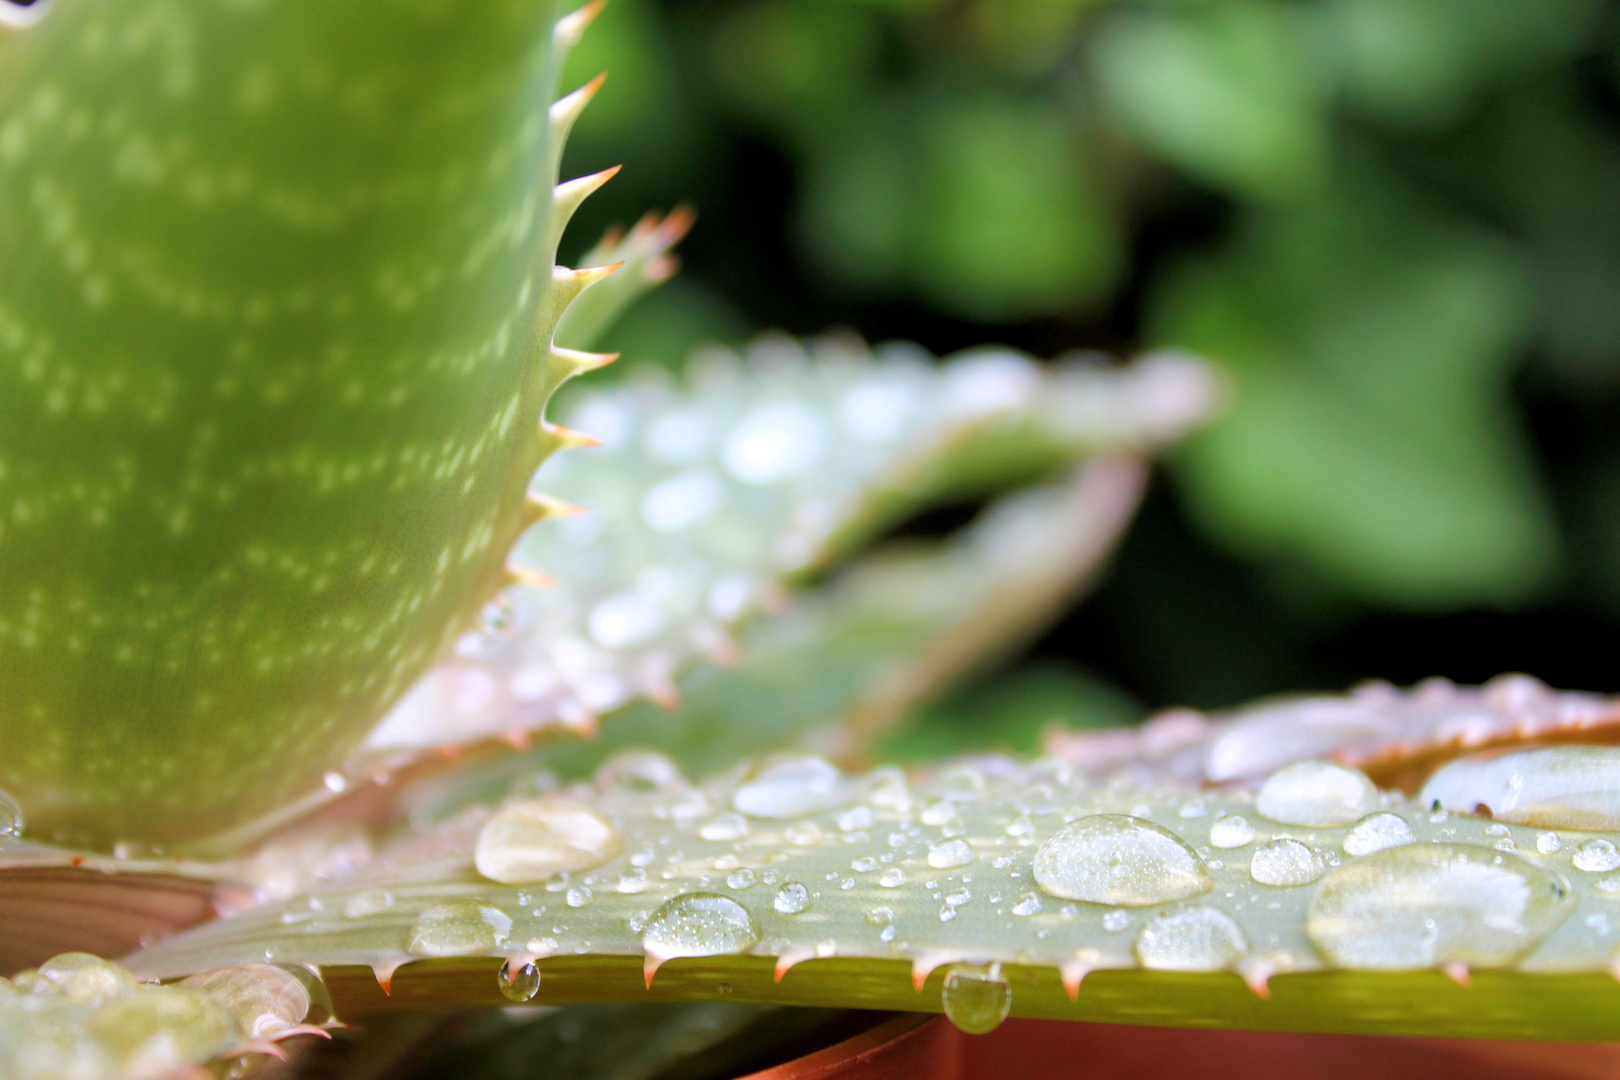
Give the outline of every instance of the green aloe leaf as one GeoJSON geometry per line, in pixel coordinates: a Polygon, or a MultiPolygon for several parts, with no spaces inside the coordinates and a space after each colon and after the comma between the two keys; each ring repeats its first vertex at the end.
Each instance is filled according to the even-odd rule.
{"type": "Polygon", "coordinates": [[[1555,765],[1533,752],[1514,764],[1532,806],[1502,804],[1500,763],[1460,762],[1419,799],[1381,790],[1350,767],[1306,759],[1273,771],[1261,785],[1225,790],[1132,782],[1128,769],[1109,782],[1090,781],[1059,760],[960,759],[915,778],[891,767],[848,778],[818,758],[775,759],[696,785],[644,754],[607,763],[593,783],[508,801],[401,838],[375,871],[331,888],[188,932],[129,958],[134,972],[170,977],[246,961],[319,964],[342,1012],[454,1002],[712,999],[944,1011],[972,1031],[1007,1015],[1204,1026],[1449,1035],[1498,1034],[1507,1022],[1518,1037],[1605,1038],[1617,1033],[1613,955],[1620,854],[1602,831],[1620,823],[1612,808],[1569,825],[1570,793],[1620,789],[1614,751],[1570,748],[1555,765]],[[1508,821],[1444,809],[1476,797],[1508,821]]]}
{"type": "MultiPolygon", "coordinates": [[[[578,502],[585,512],[533,529],[518,547],[516,558],[556,579],[552,585],[511,589],[480,631],[462,638],[455,657],[431,674],[370,737],[352,773],[448,744],[562,728],[592,730],[597,717],[645,696],[673,706],[683,673],[705,655],[727,662],[742,654],[731,636],[750,616],[786,601],[785,589],[819,574],[917,510],[1027,482],[1091,455],[1147,453],[1201,422],[1215,408],[1219,386],[1197,361],[1164,353],[1115,369],[1078,357],[1046,368],[1011,350],[973,350],[936,365],[912,346],[888,346],[871,353],[859,342],[824,338],[806,348],[776,336],[756,342],[745,359],[715,352],[694,360],[687,386],[650,378],[582,395],[565,416],[569,425],[603,440],[603,446],[558,459],[535,480],[550,496],[578,502]]],[[[1095,519],[1118,531],[1126,519],[1106,513],[1095,519]]],[[[934,587],[919,583],[911,609],[934,587]]]]}

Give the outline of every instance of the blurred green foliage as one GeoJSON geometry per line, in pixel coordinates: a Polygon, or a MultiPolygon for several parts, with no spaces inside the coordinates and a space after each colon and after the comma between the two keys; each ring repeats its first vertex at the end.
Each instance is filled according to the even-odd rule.
{"type": "MultiPolygon", "coordinates": [[[[615,0],[573,63],[576,82],[607,66],[614,74],[571,149],[580,168],[627,160],[625,205],[692,198],[731,216],[703,221],[689,249],[721,259],[751,246],[747,231],[780,228],[792,279],[867,312],[880,303],[1004,339],[1041,326],[1037,343],[1188,346],[1227,366],[1240,393],[1227,420],[1180,455],[1174,473],[1192,519],[1216,545],[1361,603],[1426,613],[1527,602],[1568,575],[1566,544],[1512,395],[1527,378],[1555,395],[1612,395],[1620,381],[1620,141],[1616,137],[1616,10],[1592,0],[615,0]],[[786,176],[750,174],[737,146],[767,148],[786,176]]],[[[792,295],[759,313],[694,276],[631,318],[626,350],[667,360],[704,335],[733,339],[795,307],[792,295]]],[[[1620,541],[1616,468],[1594,468],[1588,514],[1572,527],[1620,541]]],[[[805,319],[838,305],[805,299],[805,319]]]]}

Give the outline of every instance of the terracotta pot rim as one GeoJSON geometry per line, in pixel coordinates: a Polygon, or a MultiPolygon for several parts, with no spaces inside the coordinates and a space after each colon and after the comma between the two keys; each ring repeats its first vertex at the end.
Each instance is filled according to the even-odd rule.
{"type": "Polygon", "coordinates": [[[769,1068],[742,1076],[736,1080],[807,1080],[814,1077],[841,1075],[858,1066],[859,1060],[917,1033],[929,1025],[946,1022],[939,1015],[928,1013],[900,1013],[861,1033],[822,1049],[769,1068]]]}

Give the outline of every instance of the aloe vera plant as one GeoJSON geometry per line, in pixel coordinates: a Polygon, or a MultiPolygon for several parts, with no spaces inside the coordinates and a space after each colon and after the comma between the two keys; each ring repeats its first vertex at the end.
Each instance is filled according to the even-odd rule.
{"type": "Polygon", "coordinates": [[[557,182],[562,142],[596,83],[552,101],[556,71],[594,9],[558,16],[545,2],[358,2],[54,0],[0,9],[0,245],[19,271],[0,299],[0,836],[0,953],[17,972],[0,983],[0,1073],[25,1077],[153,1077],[250,1068],[292,1040],[390,1009],[684,1000],[942,1011],[965,1031],[990,1031],[1007,1015],[1303,1030],[1610,1038],[1620,855],[1620,756],[1605,748],[1620,710],[1513,676],[1474,692],[1439,683],[1259,706],[1226,719],[1175,711],[1129,731],[1054,736],[1037,762],[982,755],[912,772],[867,760],[876,733],[1036,632],[1092,577],[1136,506],[1151,454],[1209,417],[1224,391],[1195,358],[1157,354],[1122,367],[1083,357],[1047,366],[997,348],[936,361],[913,347],[764,337],[747,350],[695,356],[682,382],[647,374],[573,397],[564,427],[544,415],[561,383],[612,358],[585,351],[627,303],[669,275],[684,212],[607,239],[575,271],[553,265],[568,216],[609,174],[557,182]],[[873,545],[887,530],[931,506],[989,496],[977,520],[948,538],[873,545]],[[1573,744],[1484,759],[1469,753],[1539,740],[1573,744]]]}

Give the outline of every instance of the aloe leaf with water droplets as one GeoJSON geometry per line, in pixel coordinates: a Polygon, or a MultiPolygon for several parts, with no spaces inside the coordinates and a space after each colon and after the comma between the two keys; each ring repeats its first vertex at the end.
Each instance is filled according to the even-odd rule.
{"type": "Polygon", "coordinates": [[[871,354],[860,343],[824,338],[805,349],[787,338],[771,337],[752,345],[745,360],[719,353],[694,362],[687,387],[647,380],[598,391],[576,401],[566,422],[604,442],[602,447],[556,460],[536,480],[548,492],[588,511],[532,530],[517,549],[520,560],[556,579],[549,588],[514,588],[487,628],[472,634],[373,732],[356,772],[430,748],[561,725],[592,729],[596,718],[645,694],[668,705],[676,699],[675,682],[697,657],[735,655],[732,630],[748,616],[780,599],[784,586],[841,558],[882,529],[931,504],[1027,482],[1086,455],[1146,453],[1184,433],[1210,414],[1219,392],[1207,368],[1188,358],[1160,354],[1116,370],[1079,358],[1045,368],[1009,350],[973,350],[936,365],[911,346],[887,346],[871,354]]]}
{"type": "Polygon", "coordinates": [[[422,837],[404,837],[385,871],[180,935],[130,958],[135,971],[164,977],[262,958],[321,965],[341,1010],[497,1001],[501,961],[537,966],[537,1002],[695,998],[950,1011],[949,971],[978,995],[984,982],[1009,988],[1011,1015],[1179,1025],[1446,1035],[1600,1038],[1620,1035],[1620,988],[1611,976],[1620,906],[1620,854],[1610,838],[1432,810],[1341,765],[1303,762],[1275,772],[1262,786],[1215,791],[1171,784],[1091,783],[1059,760],[964,759],[912,780],[893,767],[850,778],[816,758],[770,762],[698,785],[644,762],[608,763],[595,783],[555,791],[613,824],[620,845],[597,865],[527,883],[497,884],[473,869],[480,817],[470,814],[439,827],[459,833],[459,856],[411,863],[422,837]],[[370,968],[393,985],[385,999],[370,968]]]}

